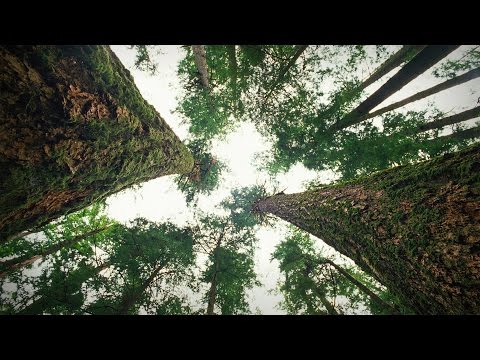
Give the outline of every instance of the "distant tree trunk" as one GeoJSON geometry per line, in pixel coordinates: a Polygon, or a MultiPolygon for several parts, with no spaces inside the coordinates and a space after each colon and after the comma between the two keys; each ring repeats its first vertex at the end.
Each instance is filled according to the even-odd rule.
{"type": "Polygon", "coordinates": [[[28,229],[37,228],[64,214],[87,206],[95,201],[139,183],[165,175],[189,172],[193,165],[193,158],[188,150],[154,108],[145,101],[135,85],[132,77],[108,46],[0,46],[0,72],[1,84],[0,107],[0,211],[0,244],[12,235],[28,229]]]}
{"type": "Polygon", "coordinates": [[[270,88],[269,92],[266,95],[264,99],[264,103],[266,103],[268,99],[276,88],[283,80],[285,76],[288,72],[295,64],[298,59],[303,52],[307,49],[308,45],[298,45],[297,44],[296,49],[294,54],[287,64],[280,70],[280,72],[275,81],[270,88]]]}
{"type": "Polygon", "coordinates": [[[334,307],[326,298],[324,292],[323,292],[315,285],[311,287],[313,288],[312,289],[317,295],[324,307],[326,308],[329,315],[340,315],[339,313],[334,307]]]}
{"type": "Polygon", "coordinates": [[[194,61],[198,71],[200,80],[203,87],[208,90],[209,88],[209,84],[208,67],[206,59],[206,53],[204,45],[191,45],[194,56],[194,61]]]}
{"type": "Polygon", "coordinates": [[[353,284],[361,291],[370,297],[371,300],[376,303],[381,307],[387,310],[392,314],[399,314],[399,310],[390,304],[383,300],[366,286],[354,277],[344,269],[336,264],[332,260],[325,259],[325,262],[332,266],[341,274],[353,284]]]}
{"type": "Polygon", "coordinates": [[[375,82],[388,73],[408,60],[409,57],[415,55],[426,47],[426,45],[405,45],[399,50],[393,54],[379,67],[375,70],[373,74],[368,77],[357,89],[362,90],[375,82]]]}
{"type": "Polygon", "coordinates": [[[394,94],[417,77],[434,65],[460,46],[456,45],[448,45],[444,46],[434,45],[430,45],[421,51],[410,61],[405,65],[383,85],[347,115],[332,125],[329,130],[332,132],[342,130],[350,126],[360,123],[362,117],[375,107],[394,94]]]}
{"type": "Polygon", "coordinates": [[[234,111],[236,111],[238,107],[238,103],[237,86],[237,79],[238,69],[236,57],[236,52],[235,45],[229,45],[227,46],[227,50],[229,61],[229,65],[231,81],[232,92],[234,107],[234,111]]]}
{"type": "Polygon", "coordinates": [[[225,233],[225,227],[220,234],[215,246],[214,253],[214,258],[215,262],[214,266],[214,270],[211,281],[211,285],[209,290],[207,310],[207,315],[214,315],[214,307],[216,302],[217,284],[217,277],[219,270],[219,259],[217,255],[222,243],[225,233]]]}
{"type": "Polygon", "coordinates": [[[480,137],[480,126],[475,127],[471,128],[465,130],[457,131],[445,136],[442,136],[432,140],[430,141],[435,141],[437,140],[442,141],[446,141],[451,139],[458,140],[468,140],[478,138],[480,137]]]}
{"type": "Polygon", "coordinates": [[[480,106],[478,106],[473,108],[451,116],[435,120],[419,126],[417,132],[418,133],[434,129],[439,129],[443,127],[448,125],[452,125],[458,123],[475,118],[480,116],[480,106]]]}
{"type": "Polygon", "coordinates": [[[66,247],[70,247],[83,240],[91,236],[99,233],[104,231],[109,228],[113,224],[109,224],[109,225],[96,229],[74,237],[70,239],[62,241],[48,248],[44,251],[39,254],[24,256],[19,257],[2,262],[0,262],[0,267],[2,270],[0,273],[0,280],[6,276],[10,273],[32,264],[37,260],[41,259],[58,251],[66,247]]]}
{"type": "Polygon", "coordinates": [[[385,107],[371,113],[369,113],[360,118],[359,117],[359,121],[364,121],[373,117],[381,115],[387,112],[398,108],[408,104],[422,99],[432,95],[436,93],[450,88],[464,83],[474,79],[480,77],[480,68],[469,71],[464,74],[451,79],[441,83],[423,91],[417,93],[409,97],[385,107]]]}
{"type": "Polygon", "coordinates": [[[341,253],[349,257],[366,272],[373,275],[401,298],[402,302],[419,314],[480,314],[480,203],[480,193],[477,188],[480,181],[480,144],[463,151],[420,163],[397,167],[354,180],[342,185],[333,185],[297,194],[277,194],[259,201],[253,205],[253,211],[273,214],[320,238],[341,253]]]}
{"type": "Polygon", "coordinates": [[[131,309],[139,299],[140,297],[146,290],[155,280],[159,274],[161,270],[165,267],[163,263],[155,269],[150,275],[148,279],[142,284],[140,288],[135,289],[131,292],[126,294],[123,298],[121,302],[118,310],[118,314],[123,315],[127,315],[131,309]]]}
{"type": "Polygon", "coordinates": [[[75,271],[73,275],[71,274],[62,282],[55,282],[36,300],[19,312],[19,314],[29,315],[40,314],[46,310],[48,306],[52,301],[68,305],[68,299],[78,288],[71,289],[68,285],[73,277],[75,277],[75,283],[80,285],[111,265],[109,261],[86,272],[81,273],[80,277],[75,275],[79,273],[75,271]]]}

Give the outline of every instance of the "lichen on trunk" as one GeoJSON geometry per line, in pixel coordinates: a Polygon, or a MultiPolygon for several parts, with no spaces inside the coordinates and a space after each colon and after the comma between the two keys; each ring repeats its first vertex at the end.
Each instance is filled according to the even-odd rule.
{"type": "Polygon", "coordinates": [[[143,99],[131,76],[108,46],[0,46],[0,186],[0,242],[15,234],[27,229],[38,227],[64,214],[86,206],[92,202],[141,182],[165,175],[179,173],[188,173],[193,166],[193,159],[190,153],[156,110],[143,99]]]}
{"type": "Polygon", "coordinates": [[[280,194],[261,200],[254,205],[254,211],[273,214],[320,238],[340,252],[353,260],[364,270],[375,277],[400,297],[406,305],[421,314],[480,314],[480,144],[454,154],[449,154],[426,162],[398,167],[346,182],[296,194],[280,194]]]}

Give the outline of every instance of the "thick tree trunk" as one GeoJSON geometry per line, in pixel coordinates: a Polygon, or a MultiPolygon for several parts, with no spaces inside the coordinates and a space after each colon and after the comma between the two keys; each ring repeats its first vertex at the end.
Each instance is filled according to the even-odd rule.
{"type": "Polygon", "coordinates": [[[399,311],[395,307],[388,303],[383,300],[366,286],[355,278],[347,271],[333,262],[334,261],[328,260],[324,261],[332,266],[341,274],[353,284],[361,291],[370,297],[371,300],[376,303],[381,307],[387,310],[392,314],[399,314],[399,311]]]}
{"type": "Polygon", "coordinates": [[[194,56],[194,61],[198,71],[200,80],[203,87],[208,90],[209,89],[209,85],[208,66],[206,60],[206,53],[204,45],[191,45],[194,56]]]}
{"type": "Polygon", "coordinates": [[[123,298],[121,302],[118,310],[118,314],[123,315],[128,315],[129,311],[135,304],[139,299],[140,297],[145,291],[153,282],[157,277],[159,273],[164,267],[163,263],[155,269],[150,275],[148,279],[142,284],[140,288],[135,289],[131,292],[127,293],[123,298]]]}
{"type": "Polygon", "coordinates": [[[380,67],[375,70],[373,74],[369,76],[366,80],[361,83],[357,90],[362,90],[369,86],[394,69],[402,64],[407,61],[410,56],[414,56],[426,47],[426,45],[405,45],[399,50],[395,53],[390,56],[380,67]]]}
{"type": "Polygon", "coordinates": [[[332,132],[342,130],[350,126],[360,123],[362,117],[375,107],[409,83],[460,46],[456,45],[449,45],[443,46],[433,45],[429,45],[419,53],[409,62],[405,65],[383,85],[347,115],[332,125],[329,130],[332,132]]]}
{"type": "Polygon", "coordinates": [[[478,106],[473,108],[451,116],[435,120],[425,124],[418,127],[417,133],[418,133],[430,130],[443,128],[444,126],[451,125],[458,123],[475,118],[480,116],[480,106],[478,106]]]}
{"type": "Polygon", "coordinates": [[[0,280],[6,276],[10,273],[32,264],[36,261],[54,253],[66,247],[70,247],[83,240],[89,237],[104,231],[109,228],[112,224],[105,226],[88,232],[74,237],[71,239],[65,240],[48,248],[39,254],[23,256],[2,262],[0,262],[0,267],[2,270],[0,273],[0,280]]]}
{"type": "Polygon", "coordinates": [[[12,235],[31,228],[37,228],[64,214],[84,207],[97,200],[141,182],[170,174],[189,172],[193,165],[193,158],[188,150],[154,108],[143,99],[130,74],[108,46],[0,46],[0,211],[0,244],[12,235]]]}
{"type": "Polygon", "coordinates": [[[366,272],[373,275],[401,298],[404,303],[418,313],[427,314],[480,314],[480,144],[460,152],[417,164],[397,167],[339,185],[326,186],[315,190],[294,194],[278,194],[257,202],[253,207],[254,211],[273,214],[318,237],[354,261],[366,272]]]}
{"type": "Polygon", "coordinates": [[[373,112],[365,115],[358,120],[363,121],[375,117],[408,104],[422,99],[432,95],[436,93],[450,88],[464,83],[474,79],[480,77],[480,68],[478,68],[467,72],[467,73],[441,83],[423,91],[417,93],[409,97],[373,112]]]}

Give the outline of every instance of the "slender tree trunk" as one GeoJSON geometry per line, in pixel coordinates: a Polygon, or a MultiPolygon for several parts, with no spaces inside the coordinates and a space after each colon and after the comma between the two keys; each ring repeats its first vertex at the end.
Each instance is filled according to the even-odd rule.
{"type": "Polygon", "coordinates": [[[194,56],[194,61],[198,71],[201,83],[204,88],[208,90],[209,89],[209,85],[208,66],[206,60],[206,53],[204,45],[191,45],[194,56]]]}
{"type": "Polygon", "coordinates": [[[332,132],[342,130],[350,126],[360,123],[362,117],[375,107],[381,103],[427,70],[445,57],[460,46],[456,45],[448,45],[444,46],[434,45],[430,45],[421,51],[409,62],[404,66],[382,86],[342,119],[341,119],[331,126],[329,130],[332,132]]]}
{"type": "Polygon", "coordinates": [[[347,271],[333,262],[334,261],[328,260],[324,261],[332,266],[360,290],[364,293],[369,296],[372,301],[376,303],[381,307],[388,310],[392,314],[399,314],[399,310],[390,304],[383,300],[366,286],[355,278],[347,271]]]}
{"type": "Polygon", "coordinates": [[[364,121],[371,118],[381,115],[387,112],[401,107],[408,104],[422,99],[432,95],[436,93],[450,88],[464,83],[474,79],[480,77],[480,68],[476,68],[464,74],[454,78],[441,83],[423,91],[417,93],[409,97],[385,107],[371,113],[369,113],[360,118],[359,117],[359,121],[364,121]]]}
{"type": "Polygon", "coordinates": [[[129,311],[135,304],[139,299],[140,297],[145,291],[153,282],[157,277],[160,272],[166,265],[162,264],[155,269],[150,275],[148,279],[143,283],[139,289],[134,289],[132,292],[125,295],[122,300],[119,307],[118,314],[123,315],[128,315],[129,311]]]}
{"type": "Polygon", "coordinates": [[[217,282],[217,275],[219,271],[219,265],[218,252],[221,246],[221,244],[225,234],[225,227],[220,234],[215,247],[214,252],[215,253],[214,260],[215,258],[214,272],[212,276],[211,285],[209,291],[207,310],[207,315],[214,315],[214,307],[216,302],[217,282]]]}
{"type": "Polygon", "coordinates": [[[434,129],[439,129],[443,127],[448,125],[452,125],[458,123],[475,118],[480,116],[480,106],[478,106],[473,108],[451,116],[435,120],[425,124],[419,126],[416,132],[418,133],[434,129]]]}
{"type": "Polygon", "coordinates": [[[326,298],[324,293],[314,284],[312,286],[312,290],[316,293],[319,298],[321,302],[325,307],[326,308],[329,315],[340,315],[339,313],[334,307],[326,298]]]}
{"type": "Polygon", "coordinates": [[[437,141],[460,140],[468,140],[480,137],[480,126],[475,127],[471,128],[465,130],[457,131],[445,136],[442,136],[432,140],[430,141],[437,141]]]}
{"type": "Polygon", "coordinates": [[[303,52],[307,49],[308,45],[297,45],[296,49],[294,54],[287,64],[281,69],[279,74],[277,78],[266,95],[264,99],[264,103],[266,103],[269,98],[272,94],[276,88],[283,80],[285,76],[288,72],[294,65],[303,52]]]}
{"type": "Polygon", "coordinates": [[[253,211],[273,214],[320,238],[338,251],[354,260],[364,271],[375,276],[382,283],[399,296],[404,303],[418,313],[427,314],[480,314],[480,197],[478,189],[480,182],[480,144],[457,153],[447,155],[425,162],[393,168],[351,181],[342,185],[333,185],[297,194],[278,194],[256,202],[253,206],[253,211]]]}
{"type": "Polygon", "coordinates": [[[209,291],[208,300],[207,311],[207,315],[214,315],[214,308],[216,301],[217,280],[218,266],[218,260],[217,262],[216,260],[214,273],[212,277],[211,284],[209,291]]]}
{"type": "Polygon", "coordinates": [[[2,262],[0,262],[0,267],[2,270],[0,273],[0,280],[6,276],[10,273],[32,264],[36,261],[54,253],[66,247],[70,247],[87,238],[94,235],[104,231],[109,228],[113,224],[109,224],[109,225],[96,229],[80,235],[76,236],[71,239],[65,240],[54,245],[50,247],[38,254],[33,255],[23,256],[2,262]]]}
{"type": "Polygon", "coordinates": [[[155,109],[144,100],[134,83],[132,76],[108,46],[0,46],[0,175],[0,244],[11,236],[27,229],[38,228],[66,213],[80,209],[98,200],[136,184],[165,175],[189,172],[193,165],[192,155],[155,109]]]}
{"type": "Polygon", "coordinates": [[[229,61],[229,65],[231,76],[231,82],[232,92],[234,107],[234,111],[236,112],[238,107],[238,103],[237,86],[237,79],[238,69],[236,57],[236,52],[235,45],[229,45],[227,46],[227,50],[229,61]]]}
{"type": "Polygon", "coordinates": [[[410,56],[414,56],[426,47],[426,45],[405,45],[399,50],[390,56],[380,67],[375,70],[373,74],[368,77],[358,88],[358,90],[362,90],[369,86],[394,69],[402,64],[407,61],[410,56]]]}
{"type": "MultiPolygon", "coordinates": [[[[46,310],[47,304],[53,300],[59,303],[68,303],[68,296],[78,289],[67,291],[65,294],[64,287],[64,283],[68,284],[74,275],[70,275],[65,281],[60,283],[56,282],[49,286],[42,296],[36,300],[19,312],[19,314],[32,315],[36,314],[40,314],[46,310]]],[[[79,284],[83,284],[83,283],[111,265],[110,261],[93,268],[87,272],[83,272],[80,278],[76,278],[75,281],[79,284]]]]}

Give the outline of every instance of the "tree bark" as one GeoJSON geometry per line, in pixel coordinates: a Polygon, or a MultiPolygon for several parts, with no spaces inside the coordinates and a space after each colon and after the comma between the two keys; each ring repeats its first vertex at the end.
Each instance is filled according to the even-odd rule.
{"type": "Polygon", "coordinates": [[[383,85],[347,115],[332,125],[329,130],[331,132],[342,130],[350,126],[360,123],[362,117],[375,107],[402,88],[460,46],[456,45],[447,45],[443,46],[435,45],[430,45],[421,51],[409,62],[404,66],[383,85]]]}
{"type": "Polygon", "coordinates": [[[326,259],[325,262],[329,264],[333,267],[353,284],[361,291],[370,297],[371,300],[376,303],[383,308],[388,310],[392,314],[399,314],[399,310],[395,308],[395,307],[388,303],[383,300],[366,286],[355,278],[347,271],[330,260],[326,259]]]}
{"type": "Polygon", "coordinates": [[[166,175],[189,172],[193,165],[193,158],[188,150],[154,108],[145,101],[135,85],[132,77],[108,46],[0,46],[0,174],[0,244],[12,235],[28,229],[37,228],[68,212],[72,212],[135,184],[166,175]]]}
{"type": "Polygon", "coordinates": [[[475,118],[480,116],[480,106],[478,106],[473,108],[451,116],[435,120],[425,124],[418,127],[417,133],[435,129],[439,129],[443,127],[448,125],[452,125],[458,123],[475,118]]]}
{"type": "Polygon", "coordinates": [[[480,308],[480,144],[457,153],[450,154],[424,162],[394,168],[356,179],[344,184],[327,186],[315,190],[294,194],[278,194],[256,202],[253,206],[253,211],[273,214],[320,238],[341,253],[349,257],[366,272],[376,277],[414,311],[423,314],[480,314],[480,308]]]}
{"type": "Polygon", "coordinates": [[[191,45],[194,56],[194,61],[198,71],[200,80],[203,87],[208,90],[209,89],[209,85],[208,66],[206,60],[206,53],[204,45],[191,45]]]}
{"type": "Polygon", "coordinates": [[[375,82],[388,73],[397,67],[403,64],[410,56],[415,55],[426,47],[426,45],[405,45],[395,53],[390,56],[380,67],[375,70],[373,74],[368,77],[358,88],[360,90],[364,89],[375,82]]]}
{"type": "Polygon", "coordinates": [[[104,231],[109,228],[113,224],[109,224],[109,225],[96,229],[80,235],[76,236],[71,239],[65,240],[54,245],[50,247],[43,251],[39,254],[25,256],[21,256],[17,258],[11,259],[0,263],[0,267],[2,270],[0,273],[0,280],[6,276],[10,273],[32,264],[37,260],[42,259],[51,254],[55,253],[60,250],[66,247],[70,247],[83,240],[91,236],[104,231]]]}
{"type": "Polygon", "coordinates": [[[480,77],[480,68],[478,68],[467,72],[467,73],[441,83],[423,91],[417,93],[409,97],[373,112],[365,115],[359,119],[360,122],[380,115],[408,104],[422,99],[432,95],[436,93],[450,88],[464,83],[474,79],[480,77]]]}

